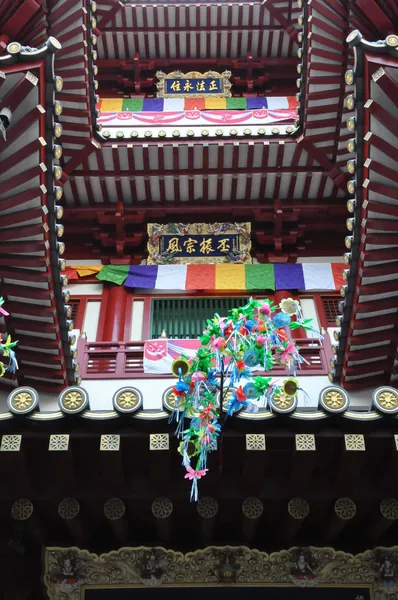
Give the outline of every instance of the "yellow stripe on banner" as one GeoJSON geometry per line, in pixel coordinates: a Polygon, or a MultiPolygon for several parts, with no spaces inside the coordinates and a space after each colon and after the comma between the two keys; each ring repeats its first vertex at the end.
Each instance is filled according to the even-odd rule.
{"type": "Polygon", "coordinates": [[[205,109],[226,109],[226,98],[205,98],[205,109]]]}
{"type": "Polygon", "coordinates": [[[97,274],[98,272],[102,270],[103,266],[104,265],[95,265],[93,266],[75,266],[74,268],[77,272],[80,278],[81,277],[88,277],[88,276],[97,274]]]}
{"type": "Polygon", "coordinates": [[[216,264],[215,290],[246,290],[245,281],[245,265],[243,264],[236,265],[224,264],[216,264]]]}
{"type": "Polygon", "coordinates": [[[101,112],[121,112],[122,110],[123,98],[119,99],[105,98],[101,100],[101,112]]]}

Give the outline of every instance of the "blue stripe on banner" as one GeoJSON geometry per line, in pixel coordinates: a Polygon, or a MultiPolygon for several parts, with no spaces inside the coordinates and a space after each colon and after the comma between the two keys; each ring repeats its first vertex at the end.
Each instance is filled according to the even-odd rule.
{"type": "Polygon", "coordinates": [[[139,265],[137,266],[130,266],[128,275],[124,285],[127,287],[138,287],[136,288],[154,289],[155,287],[158,271],[158,265],[139,265]]]}
{"type": "Polygon", "coordinates": [[[292,290],[296,289],[305,290],[305,283],[303,273],[302,264],[275,264],[274,272],[275,276],[275,290],[292,290]]]}
{"type": "Polygon", "coordinates": [[[248,97],[246,98],[247,108],[248,110],[252,110],[267,109],[268,107],[268,102],[266,97],[248,97]]]}
{"type": "Polygon", "coordinates": [[[163,99],[159,98],[144,98],[143,105],[143,109],[141,110],[148,112],[163,112],[163,108],[164,104],[163,99]]]}

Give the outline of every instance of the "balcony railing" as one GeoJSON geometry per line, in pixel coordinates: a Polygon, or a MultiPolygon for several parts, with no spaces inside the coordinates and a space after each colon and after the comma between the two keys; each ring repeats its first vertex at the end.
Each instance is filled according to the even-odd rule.
{"type": "MultiPolygon", "coordinates": [[[[157,375],[144,373],[143,363],[144,355],[144,342],[88,342],[82,338],[78,341],[78,360],[80,364],[80,373],[83,380],[92,379],[133,379],[156,378],[171,378],[172,374],[157,375]]],[[[307,338],[301,338],[295,340],[305,361],[297,375],[309,376],[316,375],[327,375],[330,369],[329,362],[332,356],[330,338],[326,335],[323,341],[307,338]]],[[[275,366],[271,374],[282,376],[288,371],[280,366],[275,366]]]]}

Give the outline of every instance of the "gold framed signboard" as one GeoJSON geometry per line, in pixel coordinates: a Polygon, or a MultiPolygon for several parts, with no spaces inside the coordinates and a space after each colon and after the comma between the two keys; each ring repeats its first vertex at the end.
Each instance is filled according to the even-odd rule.
{"type": "Polygon", "coordinates": [[[51,547],[45,549],[44,580],[49,600],[131,600],[132,596],[137,600],[185,600],[188,594],[192,600],[202,600],[205,594],[209,600],[220,600],[220,595],[229,600],[240,600],[244,598],[275,600],[336,600],[395,600],[398,593],[398,574],[396,566],[398,547],[380,547],[355,555],[328,547],[295,547],[277,552],[269,553],[241,546],[235,547],[230,546],[216,547],[212,546],[185,554],[160,547],[127,547],[98,556],[83,549],[51,547]]]}
{"type": "Polygon", "coordinates": [[[176,264],[209,264],[232,263],[242,264],[252,262],[250,253],[251,247],[251,223],[219,223],[207,224],[203,223],[185,224],[180,223],[162,224],[153,223],[147,225],[148,241],[148,257],[147,264],[153,265],[176,264]]]}
{"type": "Polygon", "coordinates": [[[161,71],[157,71],[156,75],[158,79],[157,85],[157,98],[227,98],[231,97],[231,90],[232,85],[230,81],[231,71],[225,71],[221,73],[214,71],[210,71],[203,73],[194,71],[186,73],[177,71],[167,74],[161,71]]]}

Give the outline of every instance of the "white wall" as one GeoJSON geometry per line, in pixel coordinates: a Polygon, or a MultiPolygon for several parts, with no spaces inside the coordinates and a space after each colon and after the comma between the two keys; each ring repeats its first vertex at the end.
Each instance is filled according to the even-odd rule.
{"type": "MultiPolygon", "coordinates": [[[[132,379],[110,380],[86,380],[82,382],[82,386],[89,394],[91,410],[112,410],[112,398],[115,392],[123,387],[130,386],[136,387],[142,392],[144,401],[144,410],[162,410],[162,395],[165,390],[175,384],[176,380],[172,377],[165,379],[132,379]]],[[[304,376],[298,378],[300,386],[305,390],[311,400],[306,399],[303,394],[299,391],[299,409],[303,411],[314,411],[318,406],[318,401],[321,390],[331,384],[326,376],[304,376]]],[[[351,401],[350,408],[354,410],[367,411],[371,409],[373,388],[357,392],[349,392],[351,401]]],[[[40,392],[40,411],[58,411],[57,395],[40,392]]],[[[0,390],[0,412],[7,412],[7,397],[9,392],[0,390]]],[[[345,426],[343,420],[341,428],[345,426]]]]}
{"type": "Polygon", "coordinates": [[[95,295],[101,295],[103,290],[103,284],[101,283],[95,284],[97,283],[88,283],[86,284],[69,284],[67,288],[72,296],[95,295]]]}
{"type": "MultiPolygon", "coordinates": [[[[90,406],[92,410],[112,410],[112,398],[115,392],[119,389],[126,386],[132,386],[137,388],[143,393],[143,403],[144,409],[151,410],[160,410],[162,407],[162,395],[165,390],[176,383],[176,379],[171,377],[170,379],[132,379],[110,380],[83,380],[82,387],[88,391],[90,398],[90,406]]],[[[297,377],[300,387],[304,389],[308,397],[299,391],[299,408],[304,411],[310,411],[314,410],[318,407],[319,395],[322,389],[330,385],[330,383],[327,376],[305,376],[301,377],[297,377]]],[[[278,378],[278,383],[282,383],[286,377],[284,378],[278,378]]]]}
{"type": "Polygon", "coordinates": [[[95,342],[97,338],[97,333],[100,314],[101,305],[101,301],[92,300],[87,302],[83,323],[82,331],[86,332],[87,342],[95,342]]]}
{"type": "MultiPolygon", "coordinates": [[[[316,308],[316,304],[312,298],[300,298],[300,303],[304,319],[308,319],[308,318],[312,319],[312,326],[318,331],[320,331],[320,325],[316,308]]],[[[310,331],[306,331],[306,337],[318,339],[320,336],[315,333],[310,331]]]]}
{"type": "Polygon", "coordinates": [[[131,298],[132,306],[131,317],[130,330],[130,334],[129,339],[132,341],[140,341],[144,338],[142,337],[144,318],[144,301],[142,300],[131,298]]]}

